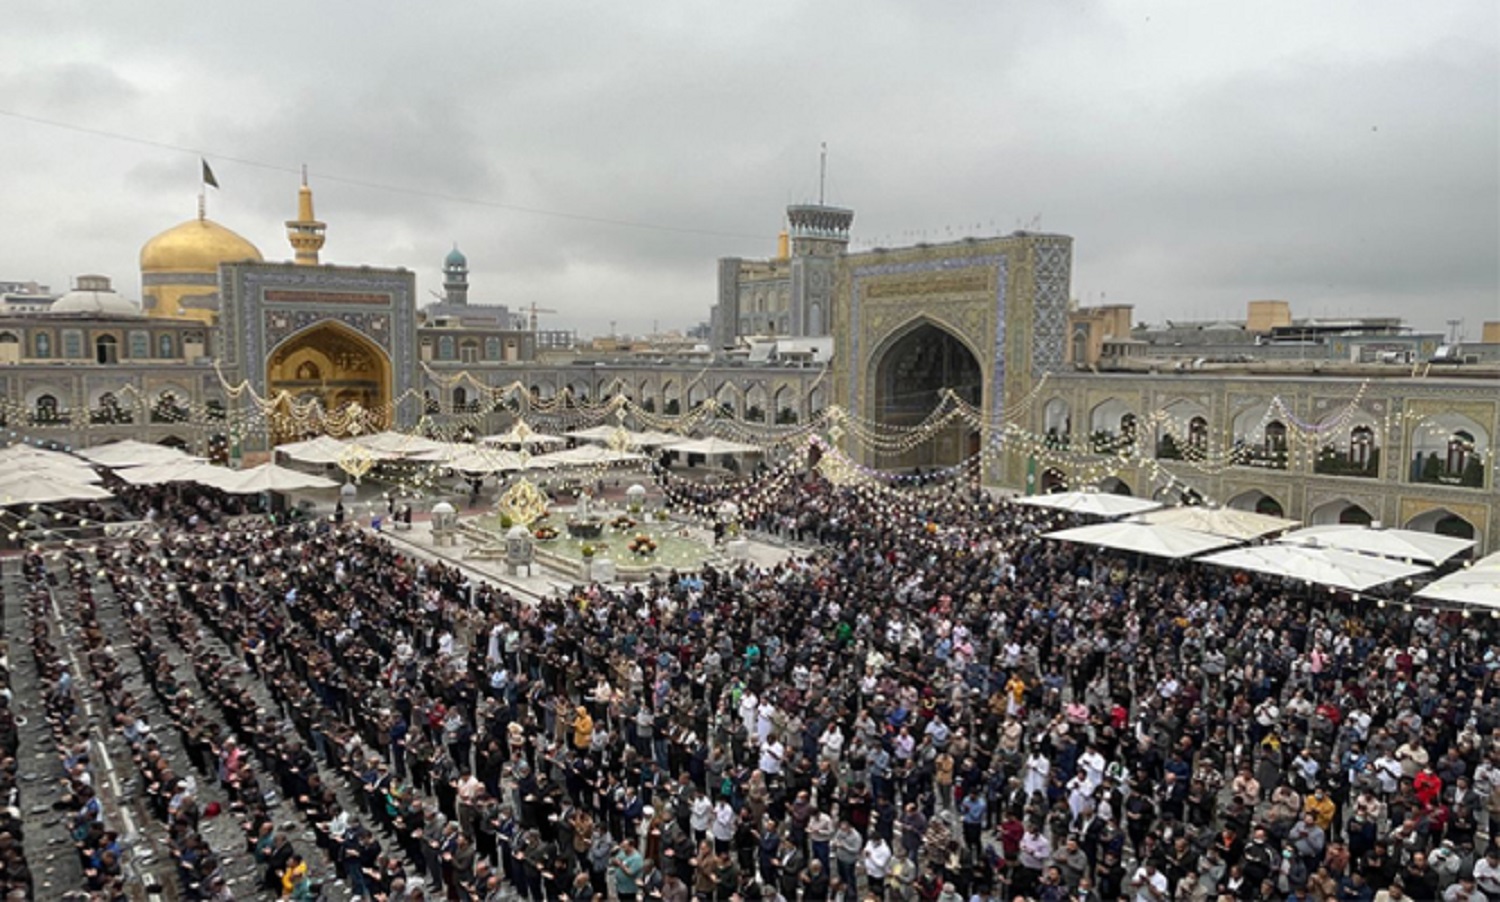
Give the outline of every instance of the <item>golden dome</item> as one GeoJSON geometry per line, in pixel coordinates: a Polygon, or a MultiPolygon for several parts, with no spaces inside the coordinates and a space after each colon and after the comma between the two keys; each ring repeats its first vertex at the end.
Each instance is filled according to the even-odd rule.
{"type": "Polygon", "coordinates": [[[142,248],[140,255],[140,268],[143,273],[181,271],[215,273],[222,262],[259,261],[263,259],[257,248],[246,239],[229,229],[205,218],[197,218],[179,224],[151,238],[142,248]]]}

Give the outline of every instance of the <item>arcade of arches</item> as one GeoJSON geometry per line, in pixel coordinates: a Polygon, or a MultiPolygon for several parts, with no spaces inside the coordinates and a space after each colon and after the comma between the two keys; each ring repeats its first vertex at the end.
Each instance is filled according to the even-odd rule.
{"type": "MultiPolygon", "coordinates": [[[[944,389],[951,390],[967,403],[978,406],[982,402],[983,376],[980,364],[969,348],[951,332],[931,323],[922,323],[894,340],[878,359],[876,374],[875,409],[879,423],[900,428],[921,424],[942,402],[944,389]]],[[[893,470],[944,467],[959,463],[979,453],[980,435],[965,423],[955,421],[912,449],[881,454],[875,463],[882,468],[893,470]]]]}
{"type": "MultiPolygon", "coordinates": [[[[391,400],[392,368],[387,354],[372,342],[341,324],[325,322],[298,333],[287,340],[272,354],[267,366],[267,387],[269,397],[284,391],[298,404],[317,399],[327,411],[336,411],[355,402],[379,417],[391,400]]],[[[288,432],[277,436],[277,442],[301,437],[288,432]]]]}

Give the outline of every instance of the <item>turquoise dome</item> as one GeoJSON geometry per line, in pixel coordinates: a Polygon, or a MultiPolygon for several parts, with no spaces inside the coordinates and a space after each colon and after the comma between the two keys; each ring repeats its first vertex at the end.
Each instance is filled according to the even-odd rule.
{"type": "Polygon", "coordinates": [[[450,267],[459,267],[468,265],[465,255],[456,247],[445,257],[445,266],[450,267]]]}

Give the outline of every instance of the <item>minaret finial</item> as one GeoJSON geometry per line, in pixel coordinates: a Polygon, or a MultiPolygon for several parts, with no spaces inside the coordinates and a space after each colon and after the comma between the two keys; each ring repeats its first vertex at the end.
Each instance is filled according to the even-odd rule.
{"type": "Polygon", "coordinates": [[[824,205],[825,199],[826,166],[827,158],[827,146],[826,142],[821,142],[820,149],[820,173],[818,203],[820,206],[824,205]]]}

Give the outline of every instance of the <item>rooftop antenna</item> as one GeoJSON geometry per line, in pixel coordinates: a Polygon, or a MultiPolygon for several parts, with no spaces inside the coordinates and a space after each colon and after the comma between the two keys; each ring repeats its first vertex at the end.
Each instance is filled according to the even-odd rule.
{"type": "Polygon", "coordinates": [[[827,147],[826,142],[821,142],[820,147],[820,170],[818,202],[819,206],[824,206],[826,175],[827,147]]]}
{"type": "Polygon", "coordinates": [[[1449,329],[1449,345],[1458,343],[1459,334],[1459,330],[1464,323],[1464,319],[1447,319],[1445,322],[1449,329]]]}

